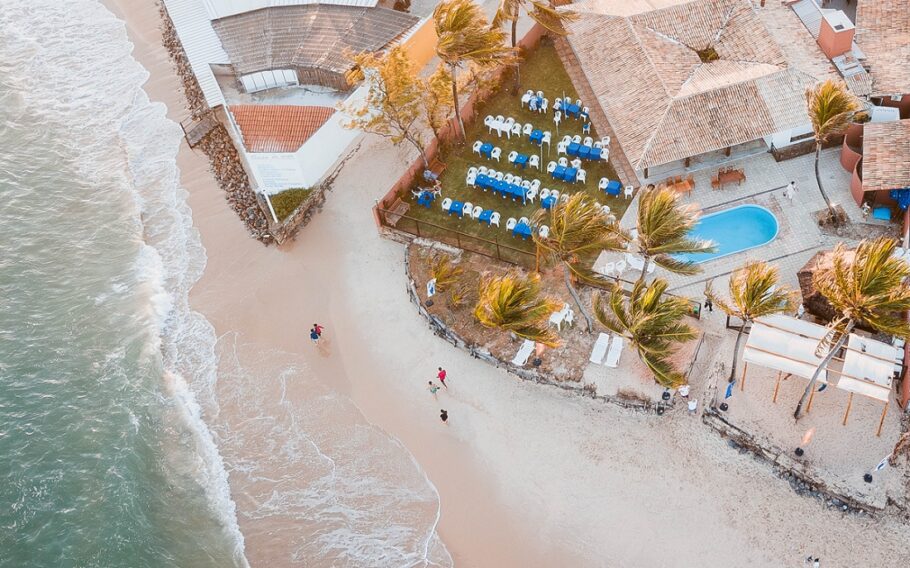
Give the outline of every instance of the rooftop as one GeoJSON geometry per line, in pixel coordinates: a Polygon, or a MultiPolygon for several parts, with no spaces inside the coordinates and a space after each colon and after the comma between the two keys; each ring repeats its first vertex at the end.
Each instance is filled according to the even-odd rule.
{"type": "Polygon", "coordinates": [[[241,75],[270,69],[305,69],[339,75],[350,69],[350,62],[345,55],[346,49],[355,52],[380,50],[419,22],[417,17],[384,8],[332,4],[314,3],[315,4],[274,6],[217,19],[212,24],[230,58],[236,72],[241,75]]]}
{"type": "Polygon", "coordinates": [[[873,95],[877,96],[910,94],[910,26],[910,8],[906,0],[858,0],[856,30],[856,41],[865,55],[865,62],[873,76],[873,95]]]}
{"type": "Polygon", "coordinates": [[[234,105],[229,107],[242,134],[246,150],[255,153],[285,153],[296,152],[335,112],[334,108],[313,106],[267,105],[252,104],[254,105],[234,105]]]}
{"type": "Polygon", "coordinates": [[[886,122],[868,123],[864,125],[862,171],[864,191],[871,191],[910,188],[910,119],[886,122]]]}
{"type": "Polygon", "coordinates": [[[588,0],[571,6],[583,16],[568,26],[572,33],[567,38],[595,95],[617,135],[618,142],[635,169],[642,169],[744,143],[808,123],[804,100],[804,89],[818,80],[834,74],[834,70],[796,14],[785,6],[771,4],[759,10],[748,0],[588,0]]]}

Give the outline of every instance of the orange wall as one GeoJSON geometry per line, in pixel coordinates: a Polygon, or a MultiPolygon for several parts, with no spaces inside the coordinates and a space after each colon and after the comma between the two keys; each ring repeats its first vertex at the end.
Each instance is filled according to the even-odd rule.
{"type": "Polygon", "coordinates": [[[426,65],[435,55],[435,47],[437,39],[434,23],[432,17],[427,17],[420,25],[420,26],[410,37],[401,43],[406,49],[411,60],[418,69],[423,69],[426,65]]]}
{"type": "Polygon", "coordinates": [[[831,58],[839,56],[851,50],[855,29],[835,31],[830,25],[826,19],[822,18],[820,33],[818,39],[818,43],[825,55],[831,58]]]}

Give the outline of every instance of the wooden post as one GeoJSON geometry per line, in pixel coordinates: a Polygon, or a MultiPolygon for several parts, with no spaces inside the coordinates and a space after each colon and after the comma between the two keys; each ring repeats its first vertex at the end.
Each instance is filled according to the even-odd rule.
{"type": "Polygon", "coordinates": [[[743,368],[743,370],[741,378],[741,385],[740,390],[744,392],[744,387],[748,365],[747,361],[746,363],[745,361],[743,368]]]}
{"type": "Polygon", "coordinates": [[[726,157],[730,157],[731,153],[731,146],[730,148],[729,146],[725,148],[725,155],[726,157]]]}
{"type": "Polygon", "coordinates": [[[684,161],[684,166],[685,168],[689,168],[691,163],[691,157],[686,157],[684,161]]]}
{"type": "Polygon", "coordinates": [[[782,376],[782,371],[779,371],[778,373],[776,385],[774,391],[772,402],[776,404],[776,401],[778,394],[782,376]]]}
{"type": "Polygon", "coordinates": [[[883,410],[876,436],[880,437],[883,426],[884,421],[888,410],[888,401],[886,401],[883,410]]]}
{"type": "Polygon", "coordinates": [[[844,417],[842,424],[844,426],[846,426],[849,414],[851,409],[853,396],[853,392],[852,391],[849,395],[847,408],[844,417]]]}
{"type": "Polygon", "coordinates": [[[816,390],[816,389],[813,388],[812,392],[810,394],[809,400],[807,406],[806,411],[807,415],[811,410],[812,404],[816,390]]]}

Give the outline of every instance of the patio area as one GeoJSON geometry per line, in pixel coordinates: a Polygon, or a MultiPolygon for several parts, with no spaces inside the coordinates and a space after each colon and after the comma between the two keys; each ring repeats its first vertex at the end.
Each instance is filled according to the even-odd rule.
{"type": "MultiPolygon", "coordinates": [[[[442,149],[439,158],[447,166],[438,181],[441,193],[433,196],[422,190],[432,188],[431,182],[420,178],[404,201],[410,205],[406,215],[412,219],[529,251],[533,249],[530,224],[533,215],[543,207],[550,206],[558,199],[580,192],[587,194],[619,219],[630,202],[616,182],[607,190],[607,181],[617,181],[616,173],[605,157],[609,148],[583,116],[585,102],[578,103],[578,97],[551,43],[545,39],[522,63],[520,95],[510,93],[512,78],[506,73],[500,87],[475,110],[474,120],[466,125],[466,143],[442,149]],[[554,109],[557,98],[569,101],[565,106],[554,109]]],[[[443,230],[420,224],[421,235],[432,237],[443,230]]]]}

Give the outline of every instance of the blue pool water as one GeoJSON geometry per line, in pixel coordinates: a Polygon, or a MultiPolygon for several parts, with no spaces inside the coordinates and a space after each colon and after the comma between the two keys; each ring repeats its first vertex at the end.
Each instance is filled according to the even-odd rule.
{"type": "Polygon", "coordinates": [[[741,205],[702,217],[690,233],[690,237],[713,242],[717,250],[712,253],[684,254],[677,255],[678,259],[701,263],[730,255],[739,252],[762,246],[770,242],[777,236],[779,228],[777,219],[768,209],[755,205],[741,205]]]}

